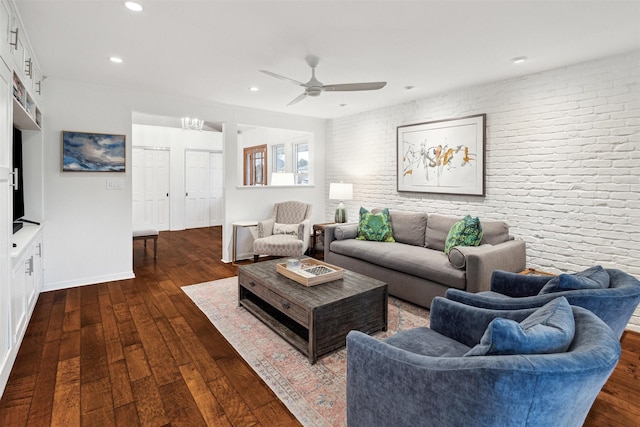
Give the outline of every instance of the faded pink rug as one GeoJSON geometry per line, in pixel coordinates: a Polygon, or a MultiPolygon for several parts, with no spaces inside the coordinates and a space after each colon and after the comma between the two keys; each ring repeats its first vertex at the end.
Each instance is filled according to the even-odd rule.
{"type": "MultiPolygon", "coordinates": [[[[209,318],[213,324],[282,401],[297,419],[305,426],[346,426],[346,349],[343,348],[321,357],[315,365],[310,365],[306,356],[297,351],[246,310],[238,305],[238,292],[237,277],[183,287],[183,290],[209,318]]],[[[427,310],[394,298],[389,297],[388,331],[373,334],[380,339],[391,335],[398,331],[421,326],[428,326],[429,322],[427,310]]]]}

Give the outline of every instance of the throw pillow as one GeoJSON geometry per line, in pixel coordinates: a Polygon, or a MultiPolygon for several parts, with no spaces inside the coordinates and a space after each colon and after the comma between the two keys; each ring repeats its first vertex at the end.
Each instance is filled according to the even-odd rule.
{"type": "Polygon", "coordinates": [[[463,252],[457,247],[454,247],[449,250],[448,258],[451,264],[455,267],[459,269],[464,269],[466,265],[466,258],[463,252]]]}
{"type": "Polygon", "coordinates": [[[373,214],[361,206],[360,211],[360,218],[358,228],[357,240],[363,240],[387,242],[394,242],[388,208],[382,209],[379,213],[373,214]]]}
{"type": "Polygon", "coordinates": [[[273,234],[277,234],[296,235],[297,237],[298,229],[298,224],[284,224],[274,223],[273,234]]]}
{"type": "Polygon", "coordinates": [[[610,276],[602,266],[598,265],[574,274],[561,274],[548,281],[539,293],[539,295],[570,290],[591,289],[607,289],[610,285],[610,276]]]}
{"type": "Polygon", "coordinates": [[[559,297],[539,308],[520,323],[509,319],[499,318],[492,320],[481,339],[480,343],[468,351],[464,356],[501,355],[534,354],[540,354],[559,353],[567,351],[574,337],[575,331],[575,321],[571,307],[565,297],[559,297]]]}
{"type": "Polygon", "coordinates": [[[478,217],[473,218],[469,215],[466,215],[463,219],[455,223],[451,228],[446,239],[444,252],[448,255],[451,249],[455,246],[479,246],[483,236],[482,226],[478,217]]]}

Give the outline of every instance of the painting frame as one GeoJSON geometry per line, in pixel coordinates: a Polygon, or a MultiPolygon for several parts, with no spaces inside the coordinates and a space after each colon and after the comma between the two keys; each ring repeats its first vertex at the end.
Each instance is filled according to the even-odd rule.
{"type": "Polygon", "coordinates": [[[438,120],[397,126],[397,192],[407,192],[485,196],[485,171],[486,113],[457,118],[438,120]]]}
{"type": "Polygon", "coordinates": [[[120,134],[89,132],[70,131],[64,130],[61,132],[62,148],[62,172],[107,172],[122,173],[126,172],[126,134],[120,134]]]}

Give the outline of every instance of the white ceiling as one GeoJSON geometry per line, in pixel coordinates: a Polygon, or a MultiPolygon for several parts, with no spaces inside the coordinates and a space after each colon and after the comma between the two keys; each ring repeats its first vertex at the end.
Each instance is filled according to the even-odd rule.
{"type": "Polygon", "coordinates": [[[511,0],[441,1],[362,0],[340,1],[282,0],[184,1],[139,0],[145,9],[142,13],[130,12],[117,0],[15,0],[37,59],[45,76],[137,89],[222,103],[323,118],[334,118],[421,98],[467,86],[500,80],[616,54],[640,49],[640,1],[511,0]],[[363,92],[325,92],[318,98],[308,98],[293,106],[285,106],[303,91],[302,87],[259,73],[261,68],[304,82],[310,79],[310,70],[303,59],[309,54],[318,56],[317,78],[325,84],[377,81],[388,81],[387,86],[379,91],[363,92]],[[526,56],[530,59],[524,64],[513,65],[511,57],[526,56]],[[121,56],[125,62],[118,65],[107,60],[111,56],[121,56]],[[249,86],[258,86],[259,92],[249,92],[249,86]]]}

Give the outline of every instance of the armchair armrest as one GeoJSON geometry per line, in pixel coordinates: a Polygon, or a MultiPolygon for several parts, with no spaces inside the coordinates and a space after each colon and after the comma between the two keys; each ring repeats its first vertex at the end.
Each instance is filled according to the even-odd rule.
{"type": "Polygon", "coordinates": [[[311,224],[310,219],[306,219],[300,223],[299,222],[297,234],[298,239],[303,241],[303,246],[304,252],[309,247],[309,243],[311,224]]]}
{"type": "Polygon", "coordinates": [[[273,229],[275,222],[275,217],[264,220],[260,221],[259,221],[257,225],[258,238],[261,238],[269,236],[273,234],[273,229]]]}
{"type": "Polygon", "coordinates": [[[535,308],[520,310],[496,310],[476,307],[468,305],[442,297],[436,297],[431,304],[430,313],[430,328],[439,333],[464,344],[471,347],[479,343],[481,338],[489,324],[493,319],[500,317],[514,320],[519,322],[535,311],[535,308]]]}
{"type": "Polygon", "coordinates": [[[466,290],[469,292],[476,292],[489,290],[491,286],[491,277],[494,270],[500,270],[516,272],[521,271],[525,268],[526,262],[526,243],[522,240],[511,240],[495,245],[483,245],[468,251],[466,255],[466,274],[467,286],[466,290]]]}

